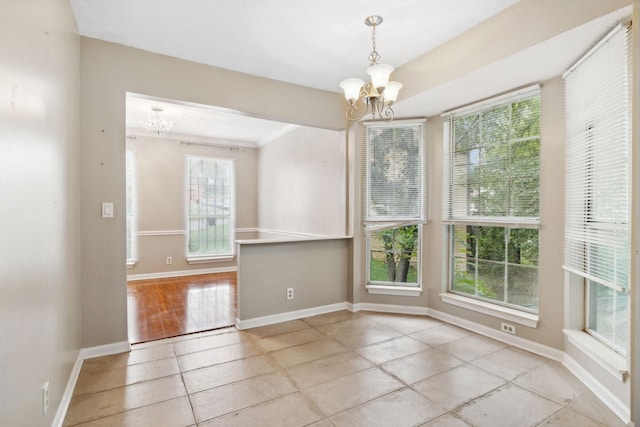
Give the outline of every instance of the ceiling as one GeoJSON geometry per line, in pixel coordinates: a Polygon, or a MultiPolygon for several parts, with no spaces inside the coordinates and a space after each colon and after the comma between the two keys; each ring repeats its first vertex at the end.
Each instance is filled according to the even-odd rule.
{"type": "MultiPolygon", "coordinates": [[[[385,20],[377,29],[376,44],[382,61],[398,68],[518,2],[517,0],[341,0],[70,0],[80,34],[149,51],[232,70],[319,89],[340,92],[339,82],[348,76],[366,79],[367,58],[371,50],[371,30],[363,22],[367,15],[380,14],[385,20]]],[[[618,13],[609,15],[410,98],[401,100],[395,105],[396,117],[427,116],[532,82],[559,75],[613,25],[620,17],[618,13]]],[[[171,133],[234,140],[241,144],[259,145],[292,128],[287,124],[270,122],[229,111],[168,100],[151,100],[147,97],[131,96],[127,101],[127,126],[134,130],[140,128],[140,116],[162,101],[165,114],[172,116],[175,126],[171,133]]]]}

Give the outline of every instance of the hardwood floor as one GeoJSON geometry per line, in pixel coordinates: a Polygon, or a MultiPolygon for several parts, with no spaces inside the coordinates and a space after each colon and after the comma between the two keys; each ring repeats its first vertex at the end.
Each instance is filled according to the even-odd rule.
{"type": "Polygon", "coordinates": [[[236,312],[236,272],[133,281],[127,283],[128,298],[129,339],[132,344],[220,328],[235,324],[236,312]]]}

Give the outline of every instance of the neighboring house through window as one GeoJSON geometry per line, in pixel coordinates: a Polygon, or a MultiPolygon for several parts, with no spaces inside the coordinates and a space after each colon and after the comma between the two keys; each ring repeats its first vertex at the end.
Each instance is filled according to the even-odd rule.
{"type": "Polygon", "coordinates": [[[364,196],[363,205],[367,252],[367,289],[373,293],[389,293],[411,295],[418,295],[421,289],[421,271],[420,267],[422,226],[426,220],[426,150],[424,120],[396,121],[392,123],[374,122],[364,123],[363,130],[364,164],[363,170],[364,196]]]}
{"type": "Polygon", "coordinates": [[[234,240],[233,236],[234,222],[234,201],[235,197],[234,170],[234,160],[188,155],[186,159],[186,191],[187,199],[186,203],[187,231],[187,257],[189,261],[194,261],[234,256],[234,240]]]}
{"type": "Polygon", "coordinates": [[[448,292],[454,294],[531,313],[538,312],[538,253],[540,142],[540,91],[538,86],[527,88],[444,115],[444,156],[443,223],[446,227],[447,245],[447,272],[448,292]]]}

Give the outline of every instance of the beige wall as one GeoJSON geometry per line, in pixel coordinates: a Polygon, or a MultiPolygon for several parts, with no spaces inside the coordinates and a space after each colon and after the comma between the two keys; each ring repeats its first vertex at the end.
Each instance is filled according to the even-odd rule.
{"type": "Polygon", "coordinates": [[[344,302],[347,296],[348,262],[349,239],[324,240],[252,244],[238,244],[238,319],[244,320],[344,302]],[[294,288],[294,299],[286,300],[286,288],[294,288]]]}
{"type": "Polygon", "coordinates": [[[347,215],[346,159],[346,144],[344,132],[305,127],[299,127],[273,141],[259,149],[258,164],[259,175],[258,184],[258,224],[260,228],[321,235],[345,235],[347,215]]]}
{"type": "Polygon", "coordinates": [[[82,260],[82,312],[83,318],[82,345],[87,347],[127,340],[126,301],[125,230],[124,208],[125,198],[124,170],[125,166],[125,94],[130,92],[233,109],[263,117],[291,123],[338,130],[344,127],[343,102],[341,95],[242,74],[87,38],[81,38],[81,98],[82,184],[81,201],[83,262],[82,260]],[[100,203],[105,201],[115,202],[115,218],[108,220],[100,218],[100,203]]]}
{"type": "Polygon", "coordinates": [[[48,426],[52,424],[71,370],[80,349],[80,237],[78,224],[80,220],[79,185],[79,38],[68,1],[16,1],[0,1],[0,16],[4,17],[0,30],[0,198],[0,336],[0,424],[8,426],[48,426]],[[47,381],[50,385],[50,405],[45,416],[41,411],[41,385],[47,381]]]}
{"type": "Polygon", "coordinates": [[[231,159],[235,160],[235,181],[236,185],[235,218],[237,228],[255,228],[257,224],[256,194],[257,172],[257,150],[253,148],[232,149],[221,147],[186,144],[179,141],[163,138],[138,136],[127,139],[127,149],[133,150],[135,158],[137,231],[144,235],[137,237],[137,264],[126,271],[130,275],[215,268],[227,268],[236,266],[235,260],[191,265],[186,262],[185,175],[185,156],[189,154],[218,158],[231,159]],[[182,234],[166,235],[161,233],[181,230],[182,234]],[[170,265],[166,264],[166,257],[172,257],[174,262],[170,265]],[[149,232],[158,232],[158,235],[148,235],[149,232]]]}

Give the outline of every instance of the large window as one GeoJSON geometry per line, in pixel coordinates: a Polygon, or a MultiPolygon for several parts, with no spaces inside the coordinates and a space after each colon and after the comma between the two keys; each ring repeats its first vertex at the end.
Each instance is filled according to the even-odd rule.
{"type": "Polygon", "coordinates": [[[234,248],[233,242],[234,194],[234,160],[192,156],[187,156],[186,162],[187,196],[187,255],[190,259],[232,256],[234,248]]]}
{"type": "Polygon", "coordinates": [[[126,166],[126,229],[126,260],[128,266],[133,266],[136,262],[136,245],[137,241],[136,236],[136,227],[135,204],[136,197],[135,174],[135,156],[133,151],[127,149],[125,162],[126,166]]]}
{"type": "Polygon", "coordinates": [[[535,86],[445,115],[445,164],[443,212],[443,222],[447,228],[448,241],[449,291],[454,293],[537,313],[539,200],[540,104],[539,88],[535,86]]]}
{"type": "Polygon", "coordinates": [[[377,122],[366,123],[363,128],[364,138],[364,189],[363,193],[364,217],[368,256],[367,268],[368,274],[367,280],[369,285],[418,287],[420,283],[420,244],[423,224],[426,219],[426,150],[424,126],[424,120],[419,121],[396,121],[390,124],[377,122]]]}
{"type": "Polygon", "coordinates": [[[565,269],[583,278],[585,285],[585,330],[624,355],[627,345],[629,313],[630,239],[631,161],[630,88],[630,31],[626,25],[620,25],[565,74],[567,133],[566,209],[565,230],[565,269]]]}

